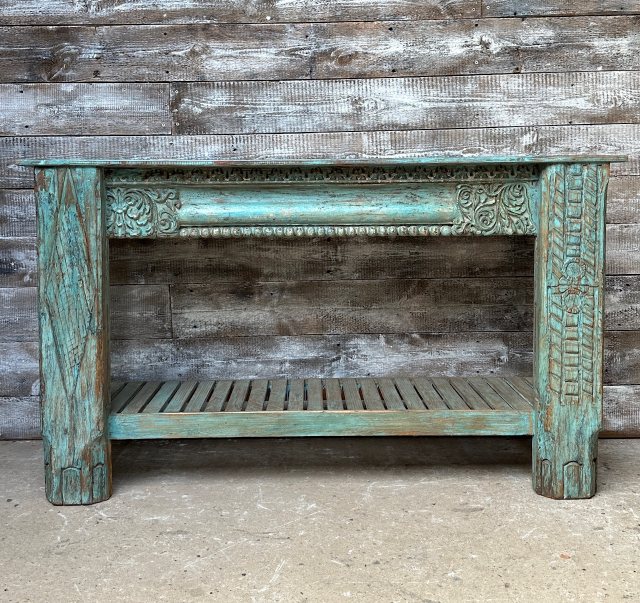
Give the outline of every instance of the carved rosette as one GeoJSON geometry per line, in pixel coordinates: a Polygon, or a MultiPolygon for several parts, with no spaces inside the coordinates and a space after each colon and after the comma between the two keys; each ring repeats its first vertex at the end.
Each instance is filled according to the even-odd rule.
{"type": "Polygon", "coordinates": [[[177,214],[180,204],[177,191],[172,189],[151,189],[116,187],[106,189],[106,221],[107,235],[114,238],[149,237],[166,236],[178,233],[177,214]]]}
{"type": "Polygon", "coordinates": [[[532,218],[532,208],[527,185],[519,182],[504,183],[459,184],[457,188],[457,203],[459,215],[454,222],[452,229],[454,234],[485,235],[534,235],[536,231],[532,218]]]}

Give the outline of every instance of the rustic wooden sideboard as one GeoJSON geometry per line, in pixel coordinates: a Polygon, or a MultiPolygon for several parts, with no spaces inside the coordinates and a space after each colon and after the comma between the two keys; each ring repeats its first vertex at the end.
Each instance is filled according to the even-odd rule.
{"type": "Polygon", "coordinates": [[[604,211],[610,161],[623,160],[617,157],[498,157],[486,159],[418,158],[391,161],[201,162],[45,160],[26,162],[34,167],[37,199],[42,426],[47,499],[55,504],[93,504],[111,495],[110,440],[150,438],[326,436],[333,435],[533,435],[533,484],[536,492],[556,499],[590,498],[596,491],[597,442],[602,406],[604,211]],[[217,237],[290,237],[308,245],[314,237],[536,236],[534,374],[508,377],[449,377],[422,375],[387,375],[381,365],[378,377],[289,379],[279,374],[270,379],[215,379],[200,381],[110,382],[108,287],[108,238],[217,237]]]}

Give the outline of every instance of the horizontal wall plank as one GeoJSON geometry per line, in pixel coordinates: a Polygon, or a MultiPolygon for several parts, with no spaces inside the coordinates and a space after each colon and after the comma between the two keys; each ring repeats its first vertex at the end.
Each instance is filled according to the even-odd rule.
{"type": "Polygon", "coordinates": [[[40,413],[40,405],[38,396],[24,396],[22,397],[0,397],[0,440],[5,439],[39,439],[41,434],[40,413]]]}
{"type": "Polygon", "coordinates": [[[640,337],[637,331],[606,331],[605,338],[604,380],[606,384],[624,385],[631,385],[640,384],[640,337]]]}
{"type": "Polygon", "coordinates": [[[640,274],[640,224],[613,224],[606,227],[606,273],[612,275],[640,274]]]}
{"type": "Polygon", "coordinates": [[[21,159],[73,158],[94,159],[108,158],[119,159],[207,160],[242,159],[247,160],[274,159],[291,160],[314,159],[364,159],[439,156],[462,157],[496,155],[628,154],[629,161],[612,165],[612,172],[617,175],[640,175],[640,124],[609,124],[589,126],[546,126],[429,130],[236,135],[167,136],[92,136],[8,137],[0,147],[0,188],[28,188],[33,186],[33,168],[17,165],[21,159]]]}
{"type": "Polygon", "coordinates": [[[616,71],[612,72],[547,73],[425,78],[390,78],[338,80],[181,83],[172,86],[172,108],[175,134],[235,134],[301,132],[432,129],[578,124],[636,123],[640,122],[640,72],[616,71]]]}
{"type": "Polygon", "coordinates": [[[35,286],[37,274],[36,257],[36,243],[35,238],[27,237],[22,238],[0,238],[0,288],[7,287],[28,287],[35,286]]]}
{"type": "Polygon", "coordinates": [[[625,16],[602,17],[548,18],[525,19],[521,18],[383,23],[335,24],[318,24],[314,26],[313,78],[388,77],[436,75],[460,75],[529,72],[560,72],[629,69],[637,71],[640,61],[636,19],[625,16]]]}
{"type": "Polygon", "coordinates": [[[0,342],[0,397],[16,397],[35,396],[39,394],[38,342],[14,342],[4,343],[0,342]]]}
{"type": "Polygon", "coordinates": [[[232,282],[236,283],[299,280],[438,278],[474,276],[532,276],[533,260],[533,240],[517,238],[433,238],[421,240],[407,237],[394,240],[378,238],[338,239],[313,239],[311,243],[299,240],[240,239],[166,240],[154,242],[115,240],[111,242],[111,282],[115,284],[143,284],[164,283],[183,284],[232,282]]]}
{"type": "Polygon", "coordinates": [[[33,189],[17,190],[10,189],[6,190],[0,189],[0,238],[13,237],[36,237],[35,204],[33,189]]]}
{"type": "MultiPolygon", "coordinates": [[[[145,338],[170,338],[172,334],[170,304],[168,286],[158,285],[149,286],[113,286],[110,291],[111,336],[116,339],[145,338]]],[[[38,341],[37,295],[35,286],[22,288],[0,288],[0,342],[38,341]]]]}
{"type": "Polygon", "coordinates": [[[313,26],[308,24],[290,25],[168,25],[88,27],[0,27],[0,82],[77,82],[160,81],[226,79],[297,79],[310,77],[313,26]]]}
{"type": "Polygon", "coordinates": [[[416,374],[436,373],[449,375],[482,373],[486,374],[509,375],[530,370],[531,356],[530,352],[531,338],[528,334],[478,333],[472,338],[458,334],[441,334],[343,335],[288,337],[240,337],[236,338],[177,340],[173,342],[158,340],[134,340],[113,342],[112,373],[115,380],[147,379],[157,376],[158,366],[162,366],[164,379],[203,378],[251,378],[321,376],[416,374]]]}
{"type": "MultiPolygon", "coordinates": [[[[640,331],[640,274],[630,276],[606,276],[605,317],[605,330],[640,331]]],[[[640,332],[637,338],[640,345],[640,332]]]]}
{"type": "MultiPolygon", "coordinates": [[[[154,380],[161,374],[163,379],[304,377],[322,377],[425,374],[456,375],[491,374],[506,376],[531,373],[532,367],[532,335],[527,332],[499,333],[478,333],[424,334],[353,334],[168,340],[152,339],[116,340],[112,342],[112,375],[115,380],[154,380]]],[[[38,368],[37,343],[33,342],[0,343],[0,396],[13,397],[38,395],[38,368]]],[[[634,385],[640,381],[640,353],[637,331],[608,331],[605,336],[605,384],[634,385]]]]}
{"type": "Polygon", "coordinates": [[[0,24],[19,25],[23,24],[56,25],[111,24],[134,23],[146,24],[225,23],[304,22],[435,19],[480,17],[480,0],[375,0],[367,2],[354,2],[350,0],[333,0],[322,4],[311,0],[194,0],[161,0],[150,2],[143,0],[120,0],[116,2],[106,2],[102,0],[86,0],[79,4],[76,0],[57,0],[48,4],[35,0],[0,0],[0,24]]]}
{"type": "Polygon", "coordinates": [[[619,223],[636,224],[640,223],[640,177],[636,176],[623,176],[621,177],[612,177],[609,184],[607,196],[606,218],[608,223],[619,223]]]}
{"type": "Polygon", "coordinates": [[[591,15],[640,14],[640,7],[636,0],[584,0],[580,2],[570,2],[557,0],[550,2],[543,0],[483,0],[482,15],[486,17],[537,16],[542,16],[546,17],[554,15],[559,16],[591,15]]]}
{"type": "Polygon", "coordinates": [[[1,82],[100,81],[178,81],[307,79],[489,74],[493,73],[616,70],[640,70],[640,40],[636,37],[637,21],[627,16],[523,19],[466,19],[287,24],[129,25],[101,27],[0,27],[1,82]]]}
{"type": "Polygon", "coordinates": [[[0,135],[59,135],[171,134],[171,120],[167,103],[169,92],[169,84],[148,84],[127,83],[123,84],[26,84],[20,85],[8,84],[0,85],[0,101],[2,108],[0,115],[0,135]]]}
{"type": "Polygon", "coordinates": [[[640,385],[624,385],[620,386],[604,386],[603,435],[617,437],[640,437],[640,385]]]}
{"type": "Polygon", "coordinates": [[[174,335],[179,338],[317,334],[366,333],[492,331],[515,331],[532,328],[532,278],[492,279],[470,279],[374,280],[291,281],[278,283],[231,283],[211,285],[185,285],[172,288],[172,300],[174,335]]]}

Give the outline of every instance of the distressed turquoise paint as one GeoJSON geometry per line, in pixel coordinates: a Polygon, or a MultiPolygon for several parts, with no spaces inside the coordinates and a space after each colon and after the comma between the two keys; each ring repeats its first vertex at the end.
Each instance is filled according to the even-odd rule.
{"type": "Polygon", "coordinates": [[[434,436],[528,435],[532,433],[532,411],[472,411],[440,410],[418,411],[409,410],[395,411],[312,411],[168,413],[112,414],[109,419],[109,430],[111,439],[188,438],[217,437],[286,437],[309,436],[434,436]]]}
{"type": "Polygon", "coordinates": [[[109,368],[107,240],[104,231],[103,195],[100,170],[91,167],[75,168],[48,168],[36,170],[38,233],[39,305],[41,374],[42,429],[44,445],[46,496],[53,504],[87,504],[105,500],[111,493],[111,463],[106,421],[108,414],[109,392],[109,368]]]}
{"type": "Polygon", "coordinates": [[[539,399],[533,438],[533,478],[535,491],[548,497],[569,499],[592,497],[596,490],[597,439],[601,424],[602,399],[603,321],[603,294],[605,207],[608,165],[578,164],[549,166],[542,174],[539,235],[536,244],[535,286],[536,306],[536,358],[535,375],[539,399]]]}
{"type": "Polygon", "coordinates": [[[414,184],[364,185],[325,184],[300,186],[286,184],[282,185],[207,187],[178,187],[181,208],[177,211],[178,226],[313,225],[329,224],[340,225],[417,224],[451,224],[456,214],[455,185],[414,184]]]}
{"type": "MultiPolygon", "coordinates": [[[[533,479],[536,492],[554,498],[585,498],[595,494],[597,443],[602,403],[602,338],[604,243],[604,213],[609,161],[619,161],[620,157],[532,157],[448,158],[358,161],[194,161],[190,162],[49,160],[23,163],[47,168],[35,170],[38,207],[42,395],[47,497],[55,504],[85,504],[106,499],[110,493],[109,438],[289,436],[312,435],[533,435],[533,479]],[[212,224],[299,224],[313,229],[313,224],[410,224],[414,221],[429,224],[426,234],[537,234],[535,276],[535,380],[539,399],[536,411],[462,411],[264,412],[107,415],[108,392],[107,221],[113,236],[201,235],[212,224]],[[394,183],[366,193],[353,182],[339,190],[334,183],[301,187],[294,184],[246,186],[221,193],[215,185],[202,185],[186,172],[167,183],[128,183],[129,189],[115,195],[116,183],[106,193],[98,166],[131,168],[138,175],[160,166],[184,168],[282,166],[337,166],[476,165],[491,164],[490,177],[458,179],[456,169],[446,170],[445,185],[394,183]],[[496,164],[545,165],[526,205],[519,203],[517,190],[495,188],[501,183],[533,185],[505,177],[496,164]],[[193,225],[193,233],[179,231],[179,224],[193,225]],[[108,221],[105,213],[108,195],[112,195],[108,221]],[[451,210],[454,189],[456,208],[451,210]]],[[[269,232],[287,236],[287,228],[269,232]]]]}

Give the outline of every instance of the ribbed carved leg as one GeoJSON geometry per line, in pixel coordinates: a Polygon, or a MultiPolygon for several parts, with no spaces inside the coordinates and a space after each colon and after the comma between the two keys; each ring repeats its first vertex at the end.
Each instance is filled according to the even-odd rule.
{"type": "Polygon", "coordinates": [[[539,399],[533,439],[533,481],[536,492],[552,498],[565,499],[589,498],[596,492],[597,441],[601,423],[602,397],[602,359],[604,236],[604,207],[609,167],[595,164],[570,164],[549,166],[542,175],[539,232],[536,244],[536,325],[535,374],[539,399]]]}
{"type": "Polygon", "coordinates": [[[107,241],[104,235],[104,214],[101,175],[96,168],[46,168],[37,170],[39,302],[42,421],[44,445],[46,496],[53,504],[89,504],[107,499],[111,493],[111,468],[109,439],[106,431],[109,399],[109,342],[107,301],[108,291],[107,241]]]}

